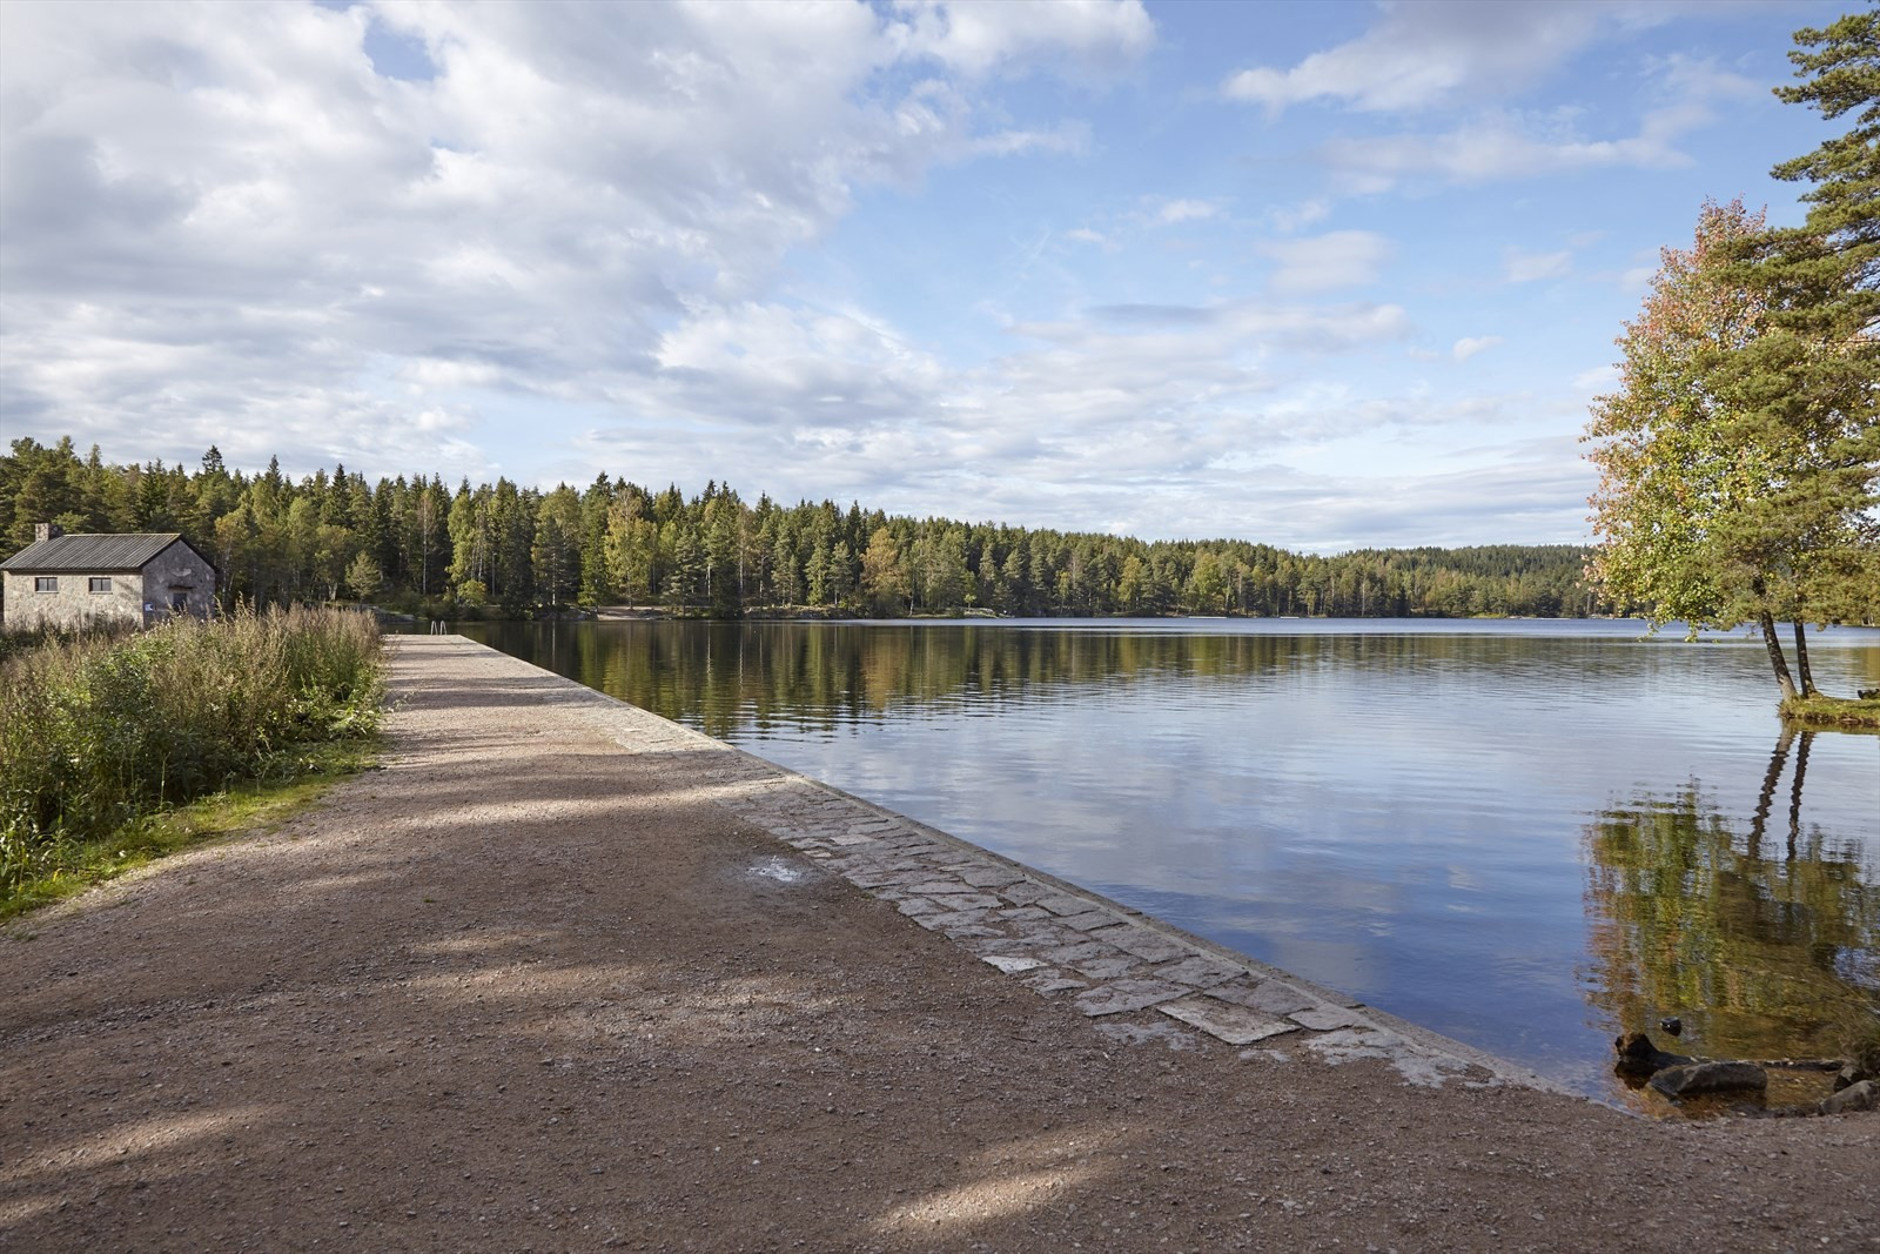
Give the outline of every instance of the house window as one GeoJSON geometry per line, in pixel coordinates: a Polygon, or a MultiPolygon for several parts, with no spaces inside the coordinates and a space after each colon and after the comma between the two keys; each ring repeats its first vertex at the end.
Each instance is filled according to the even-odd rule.
{"type": "Polygon", "coordinates": [[[187,597],[188,593],[186,589],[170,589],[170,609],[177,613],[185,612],[187,608],[187,597]]]}
{"type": "Polygon", "coordinates": [[[58,593],[58,580],[56,576],[35,576],[34,589],[36,593],[58,593]]]}
{"type": "Polygon", "coordinates": [[[89,577],[89,592],[93,594],[109,594],[112,590],[112,579],[108,577],[89,577]]]}

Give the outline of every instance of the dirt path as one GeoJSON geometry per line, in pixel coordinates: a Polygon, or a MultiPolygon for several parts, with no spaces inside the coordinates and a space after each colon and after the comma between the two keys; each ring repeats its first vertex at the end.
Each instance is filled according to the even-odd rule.
{"type": "Polygon", "coordinates": [[[0,943],[0,1250],[389,1249],[1037,1250],[1090,1249],[1880,1249],[1880,1115],[1665,1126],[1520,1086],[1412,1085],[1390,1058],[1331,1064],[1301,1030],[1247,1048],[1080,1011],[1075,989],[1047,997],[753,825],[750,776],[722,752],[470,644],[416,636],[394,643],[398,709],[387,768],[341,785],[329,803],[282,830],[197,851],[10,928],[0,943]]]}

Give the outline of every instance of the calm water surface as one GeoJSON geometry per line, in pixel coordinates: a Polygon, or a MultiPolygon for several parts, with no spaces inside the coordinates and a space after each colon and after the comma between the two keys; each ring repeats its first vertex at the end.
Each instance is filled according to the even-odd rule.
{"type": "MultiPolygon", "coordinates": [[[[1429,1027],[1524,1063],[1596,1097],[1625,1098],[1608,1071],[1612,1036],[1682,1015],[1686,1053],[1760,1057],[1834,1053],[1842,1030],[1880,1010],[1880,736],[1827,732],[1783,738],[1761,642],[1645,640],[1637,623],[1082,620],[1074,622],[867,624],[578,623],[465,625],[465,634],[1429,1027]]],[[[1828,692],[1880,685],[1880,632],[1831,632],[1813,637],[1816,680],[1828,692]]]]}

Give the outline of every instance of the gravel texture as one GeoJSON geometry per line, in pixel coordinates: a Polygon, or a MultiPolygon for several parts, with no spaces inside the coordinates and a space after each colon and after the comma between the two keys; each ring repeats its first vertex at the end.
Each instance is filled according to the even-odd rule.
{"type": "MultiPolygon", "coordinates": [[[[750,759],[456,638],[412,637],[391,641],[397,705],[385,768],[342,783],[322,806],[281,828],[196,850],[6,928],[0,939],[0,1249],[724,1250],[1737,1249],[1880,1250],[1880,1116],[1660,1123],[1470,1072],[1416,1084],[1388,1058],[1314,1048],[1303,1028],[1237,1048],[1154,1009],[1091,1018],[1068,989],[1051,996],[858,886],[763,829],[750,759]]],[[[1194,993],[1167,1004],[1191,1014],[1233,1005],[1194,993]]]]}

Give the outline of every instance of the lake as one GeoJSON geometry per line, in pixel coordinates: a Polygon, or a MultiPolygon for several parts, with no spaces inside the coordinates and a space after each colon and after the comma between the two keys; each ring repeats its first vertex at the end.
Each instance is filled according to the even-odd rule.
{"type": "MultiPolygon", "coordinates": [[[[1880,736],[1835,732],[1783,735],[1763,644],[1738,636],[1688,644],[1625,622],[1372,620],[1010,620],[896,623],[605,622],[459,625],[466,635],[1438,1031],[1523,1063],[1594,1098],[1644,1105],[1610,1075],[1611,1038],[1636,1029],[1688,1054],[1759,1057],[1835,1054],[1847,1028],[1880,1012],[1880,736]],[[1664,1038],[1657,1021],[1676,1014],[1686,1025],[1681,1042],[1664,1038]]],[[[1812,635],[1815,678],[1826,692],[1880,686],[1880,630],[1812,635]]]]}

